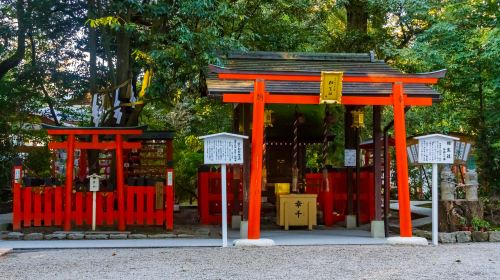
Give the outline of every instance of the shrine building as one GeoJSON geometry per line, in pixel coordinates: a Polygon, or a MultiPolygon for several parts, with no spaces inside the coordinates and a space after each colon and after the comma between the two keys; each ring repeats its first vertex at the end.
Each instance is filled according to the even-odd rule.
{"type": "MultiPolygon", "coordinates": [[[[441,96],[429,86],[438,82],[445,74],[445,70],[428,73],[406,74],[375,58],[374,53],[294,53],[272,52],[236,52],[220,57],[221,65],[210,65],[207,80],[207,96],[233,105],[233,133],[248,135],[250,139],[244,150],[245,163],[241,166],[232,166],[228,175],[228,195],[230,222],[239,223],[238,217],[248,218],[248,239],[260,239],[261,225],[270,222],[285,226],[302,225],[300,221],[306,220],[306,225],[345,226],[349,228],[371,223],[373,237],[382,237],[388,234],[386,217],[388,212],[390,183],[389,174],[389,146],[394,146],[397,178],[396,185],[399,203],[400,237],[412,237],[406,137],[405,113],[412,106],[432,106],[441,96]],[[381,116],[385,107],[392,107],[393,120],[383,130],[381,116]],[[360,134],[370,135],[375,141],[361,143],[360,134]],[[387,130],[394,128],[394,139],[387,137],[387,130]],[[338,90],[338,96],[332,96],[332,85],[338,90]],[[364,118],[373,120],[368,125],[364,125],[364,118]],[[286,214],[288,207],[293,213],[286,214]]],[[[221,222],[220,209],[220,173],[212,168],[200,167],[198,175],[198,188],[200,220],[202,224],[217,224],[221,222]]]]}

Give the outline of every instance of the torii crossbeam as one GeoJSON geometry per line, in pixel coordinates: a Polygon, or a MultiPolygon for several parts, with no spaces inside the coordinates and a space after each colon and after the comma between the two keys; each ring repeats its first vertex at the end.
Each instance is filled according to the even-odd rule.
{"type": "MultiPolygon", "coordinates": [[[[265,90],[265,81],[321,82],[321,72],[284,72],[266,71],[262,72],[246,71],[237,71],[211,65],[210,70],[218,75],[219,80],[249,80],[254,81],[254,91],[247,94],[241,94],[223,93],[223,102],[232,103],[253,103],[253,113],[252,137],[248,225],[248,239],[260,239],[260,221],[262,177],[262,157],[264,118],[264,104],[320,104],[319,91],[317,95],[303,95],[299,93],[291,95],[271,94],[265,90]]],[[[392,84],[392,94],[385,96],[367,96],[362,93],[358,95],[342,96],[341,105],[386,105],[393,106],[397,173],[398,196],[400,216],[400,237],[412,237],[412,231],[408,177],[408,168],[406,146],[406,135],[404,106],[430,106],[433,102],[432,98],[427,96],[417,97],[409,97],[404,92],[403,84],[436,84],[440,78],[445,77],[446,69],[435,72],[416,74],[366,75],[368,74],[345,73],[343,77],[343,83],[365,83],[392,84]]]]}

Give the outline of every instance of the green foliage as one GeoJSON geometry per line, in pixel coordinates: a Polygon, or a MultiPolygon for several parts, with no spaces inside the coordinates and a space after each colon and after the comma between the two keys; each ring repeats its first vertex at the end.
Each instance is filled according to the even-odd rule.
{"type": "Polygon", "coordinates": [[[50,177],[51,173],[51,165],[50,161],[51,155],[50,150],[46,146],[34,149],[28,152],[23,162],[23,166],[28,176],[37,177],[50,177]]]}
{"type": "MultiPolygon", "coordinates": [[[[8,184],[11,160],[16,154],[16,143],[12,139],[15,134],[23,139],[43,137],[31,132],[26,124],[39,122],[40,114],[32,114],[52,103],[55,109],[69,116],[68,105],[89,103],[86,98],[89,76],[88,49],[88,30],[93,27],[97,33],[97,82],[99,90],[116,86],[118,34],[125,32],[130,38],[130,74],[134,89],[139,88],[141,76],[145,69],[151,69],[154,74],[139,121],[153,129],[174,129],[178,132],[175,140],[177,185],[184,190],[177,193],[182,199],[192,195],[196,187],[196,168],[202,161],[199,135],[231,130],[231,107],[202,97],[205,92],[206,65],[210,63],[225,64],[217,57],[230,50],[363,52],[374,49],[381,58],[408,72],[432,71],[443,68],[448,69],[447,77],[435,88],[442,93],[443,102],[428,108],[412,108],[407,114],[409,134],[456,131],[470,134],[476,137],[481,184],[493,193],[500,190],[500,123],[500,72],[500,32],[498,26],[499,1],[459,0],[444,1],[430,0],[370,0],[366,1],[268,0],[251,1],[237,0],[207,1],[203,0],[157,1],[124,0],[114,1],[98,1],[94,10],[88,11],[89,1],[78,0],[68,1],[42,0],[26,2],[26,21],[29,31],[24,61],[0,81],[0,185],[8,184]],[[358,1],[368,16],[367,33],[347,31],[347,5],[358,1]]],[[[4,0],[0,10],[0,62],[13,53],[16,45],[15,0],[4,0]]],[[[331,130],[336,134],[332,164],[341,164],[343,143],[343,108],[337,105],[334,114],[337,119],[331,130]]],[[[321,166],[320,148],[311,149],[310,167],[321,166]]],[[[389,107],[384,113],[385,123],[393,117],[389,107]]],[[[366,124],[371,122],[371,110],[366,108],[366,124]]],[[[363,130],[363,139],[371,137],[370,132],[363,130]]]]}
{"type": "Polygon", "coordinates": [[[410,72],[421,72],[439,69],[448,69],[446,78],[436,88],[443,93],[443,100],[440,104],[427,108],[413,108],[408,115],[409,122],[413,124],[411,133],[421,133],[433,131],[446,133],[452,131],[456,131],[470,134],[476,137],[477,148],[476,152],[480,165],[480,178],[483,186],[493,192],[500,190],[500,179],[495,175],[500,173],[500,151],[498,144],[500,133],[497,128],[500,124],[500,120],[498,116],[500,92],[499,88],[500,66],[499,34],[500,30],[497,25],[498,2],[494,1],[457,1],[450,1],[445,5],[434,5],[429,13],[429,28],[417,36],[415,41],[411,47],[399,50],[395,59],[398,66],[410,72]]]}
{"type": "Polygon", "coordinates": [[[477,217],[473,217],[471,221],[471,225],[474,231],[485,231],[490,229],[491,227],[490,223],[488,221],[481,219],[477,217]]]}

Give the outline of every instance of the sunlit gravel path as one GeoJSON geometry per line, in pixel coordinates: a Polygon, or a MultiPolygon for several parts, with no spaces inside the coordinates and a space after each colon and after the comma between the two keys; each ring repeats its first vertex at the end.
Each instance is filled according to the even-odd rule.
{"type": "Polygon", "coordinates": [[[0,258],[0,279],[181,279],[371,279],[500,279],[500,243],[470,243],[461,244],[420,247],[394,247],[386,245],[372,246],[314,246],[251,248],[184,248],[162,249],[92,249],[15,251],[0,258]]]}

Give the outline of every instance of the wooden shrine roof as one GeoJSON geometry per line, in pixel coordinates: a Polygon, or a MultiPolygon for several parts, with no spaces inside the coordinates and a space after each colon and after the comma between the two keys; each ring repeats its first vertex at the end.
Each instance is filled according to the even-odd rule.
{"type": "MultiPolygon", "coordinates": [[[[276,52],[234,52],[220,58],[218,65],[230,70],[240,71],[285,72],[305,72],[318,73],[322,71],[342,71],[346,74],[367,75],[398,75],[403,73],[382,61],[376,59],[372,53],[298,53],[276,52]]],[[[225,93],[247,93],[253,90],[253,81],[223,80],[218,79],[215,72],[210,69],[206,80],[208,96],[219,96],[225,93]]],[[[276,94],[290,94],[319,95],[320,82],[313,82],[266,81],[266,91],[276,94]]],[[[388,83],[350,83],[343,83],[343,95],[350,96],[375,96],[386,96],[391,94],[392,86],[388,83]]],[[[405,94],[412,97],[431,97],[439,100],[439,93],[428,86],[423,84],[404,84],[405,94]]]]}

